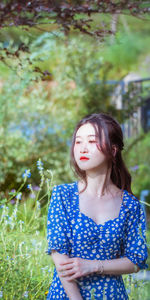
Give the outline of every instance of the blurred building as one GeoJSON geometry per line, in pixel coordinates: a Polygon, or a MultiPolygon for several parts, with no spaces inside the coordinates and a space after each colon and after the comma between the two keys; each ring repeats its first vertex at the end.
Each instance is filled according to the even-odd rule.
{"type": "Polygon", "coordinates": [[[135,136],[140,133],[141,129],[143,129],[145,133],[150,130],[150,78],[143,79],[135,73],[129,73],[123,80],[119,81],[116,86],[116,81],[111,81],[111,84],[115,83],[116,87],[112,96],[112,101],[115,106],[118,110],[123,110],[127,112],[129,111],[126,122],[121,125],[124,135],[126,138],[130,137],[135,136]]]}
{"type": "Polygon", "coordinates": [[[142,127],[144,131],[144,132],[148,132],[150,129],[150,96],[147,100],[146,98],[145,104],[141,107],[141,121],[142,127]]]}

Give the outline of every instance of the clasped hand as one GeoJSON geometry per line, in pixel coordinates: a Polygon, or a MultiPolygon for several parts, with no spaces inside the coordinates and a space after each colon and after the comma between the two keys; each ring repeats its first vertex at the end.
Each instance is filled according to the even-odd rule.
{"type": "Polygon", "coordinates": [[[73,280],[79,277],[87,275],[93,273],[97,271],[96,269],[95,262],[94,260],[90,260],[79,258],[80,257],[71,258],[67,257],[69,258],[64,258],[66,259],[62,262],[58,264],[60,265],[57,267],[58,275],[61,275],[59,276],[64,277],[69,281],[73,280]]]}

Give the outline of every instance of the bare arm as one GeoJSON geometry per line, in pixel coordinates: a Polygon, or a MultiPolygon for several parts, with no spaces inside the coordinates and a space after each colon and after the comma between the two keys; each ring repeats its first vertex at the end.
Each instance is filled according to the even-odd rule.
{"type": "Polygon", "coordinates": [[[70,300],[83,300],[80,293],[79,289],[75,281],[76,280],[68,281],[68,279],[62,276],[61,272],[59,272],[60,263],[65,262],[68,257],[67,255],[61,254],[53,250],[51,255],[53,260],[56,267],[57,272],[61,282],[66,292],[66,293],[70,300]]]}
{"type": "Polygon", "coordinates": [[[139,271],[139,267],[132,262],[131,260],[126,257],[119,258],[110,260],[92,260],[84,259],[77,257],[73,258],[66,258],[65,262],[60,262],[59,272],[62,274],[61,276],[69,280],[73,280],[79,277],[84,276],[95,273],[101,274],[116,275],[126,274],[135,273],[139,271]]]}
{"type": "Polygon", "coordinates": [[[132,262],[131,260],[126,257],[121,257],[123,258],[119,258],[110,260],[106,260],[102,261],[94,260],[95,268],[98,273],[101,271],[103,264],[103,274],[118,275],[126,274],[135,273],[139,271],[139,267],[132,262]]]}

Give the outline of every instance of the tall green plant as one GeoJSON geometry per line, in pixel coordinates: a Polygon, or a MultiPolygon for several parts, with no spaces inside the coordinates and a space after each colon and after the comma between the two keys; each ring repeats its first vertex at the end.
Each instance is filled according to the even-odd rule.
{"type": "MultiPolygon", "coordinates": [[[[130,170],[132,175],[133,185],[133,189],[134,193],[140,196],[141,191],[144,190],[149,190],[150,192],[150,180],[149,182],[150,174],[150,155],[149,157],[150,149],[150,133],[148,132],[147,134],[143,134],[143,136],[134,145],[133,140],[133,138],[128,140],[126,148],[125,157],[127,164],[130,170]],[[132,145],[134,146],[129,146],[132,145]]],[[[149,207],[146,208],[149,209],[149,207]]]]}

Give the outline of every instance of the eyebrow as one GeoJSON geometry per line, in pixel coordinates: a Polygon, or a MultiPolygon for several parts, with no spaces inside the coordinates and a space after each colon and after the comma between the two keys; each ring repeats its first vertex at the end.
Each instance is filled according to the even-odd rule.
{"type": "MultiPolygon", "coordinates": [[[[94,137],[92,136],[97,137],[97,135],[96,135],[88,135],[88,137],[94,137]]],[[[81,138],[81,136],[76,136],[76,138],[81,138]]]]}

